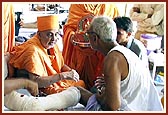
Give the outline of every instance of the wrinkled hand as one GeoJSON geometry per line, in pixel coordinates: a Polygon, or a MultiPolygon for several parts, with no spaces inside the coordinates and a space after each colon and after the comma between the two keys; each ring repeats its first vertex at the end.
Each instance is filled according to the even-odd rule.
{"type": "Polygon", "coordinates": [[[105,82],[104,77],[100,76],[99,75],[95,81],[95,85],[97,89],[98,89],[103,86],[105,86],[105,82]]]}
{"type": "Polygon", "coordinates": [[[76,70],[73,69],[71,70],[73,73],[74,78],[72,78],[76,81],[79,81],[79,75],[76,70]]]}
{"type": "Polygon", "coordinates": [[[79,81],[79,74],[73,69],[70,71],[60,73],[60,77],[64,79],[75,80],[76,82],[79,81]]]}
{"type": "Polygon", "coordinates": [[[105,83],[104,76],[98,76],[96,80],[95,81],[95,86],[100,94],[101,92],[102,94],[102,91],[105,87],[105,83]]]}
{"type": "Polygon", "coordinates": [[[36,82],[29,80],[26,79],[25,82],[25,87],[24,88],[26,89],[34,96],[38,95],[39,91],[38,90],[38,84],[36,82]]]}
{"type": "Polygon", "coordinates": [[[137,7],[133,7],[133,12],[135,12],[140,13],[140,9],[137,7]]]}

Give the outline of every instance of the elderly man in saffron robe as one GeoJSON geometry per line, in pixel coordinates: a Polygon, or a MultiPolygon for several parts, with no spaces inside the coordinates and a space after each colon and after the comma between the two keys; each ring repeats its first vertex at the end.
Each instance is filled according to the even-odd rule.
{"type": "Polygon", "coordinates": [[[63,36],[63,55],[65,63],[66,64],[77,71],[79,73],[80,77],[86,84],[86,88],[90,90],[94,84],[94,80],[95,80],[97,76],[101,75],[101,68],[104,57],[100,52],[92,50],[86,42],[85,44],[86,38],[84,41],[84,36],[85,30],[87,30],[89,24],[93,17],[99,15],[104,15],[108,16],[112,18],[117,17],[119,14],[117,7],[113,4],[71,4],[69,11],[69,14],[68,19],[66,23],[63,28],[64,35],[63,36]],[[78,41],[84,42],[84,43],[80,45],[78,41]],[[77,42],[72,42],[75,41],[77,42]]]}
{"type": "Polygon", "coordinates": [[[79,76],[77,72],[73,69],[64,64],[64,61],[61,53],[56,43],[58,39],[58,29],[59,31],[58,17],[55,15],[47,15],[49,16],[45,16],[37,17],[37,26],[38,30],[36,35],[34,36],[26,42],[18,46],[15,46],[13,50],[10,54],[9,67],[9,77],[14,77],[16,72],[17,76],[23,77],[21,76],[26,74],[28,78],[38,83],[39,88],[43,93],[50,94],[61,92],[69,87],[74,86],[80,86],[85,87],[84,81],[80,80],[79,81],[79,76]],[[16,69],[11,69],[14,68],[16,69]]]}

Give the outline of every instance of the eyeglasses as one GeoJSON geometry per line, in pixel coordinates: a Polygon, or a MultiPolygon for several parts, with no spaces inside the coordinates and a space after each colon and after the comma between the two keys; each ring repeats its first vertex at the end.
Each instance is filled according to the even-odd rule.
{"type": "Polygon", "coordinates": [[[96,32],[89,31],[85,32],[85,34],[89,40],[89,36],[92,35],[96,35],[99,39],[99,36],[96,32]]]}
{"type": "Polygon", "coordinates": [[[58,38],[59,36],[59,32],[54,33],[50,32],[49,32],[46,34],[48,38],[53,38],[54,36],[58,38]]]}

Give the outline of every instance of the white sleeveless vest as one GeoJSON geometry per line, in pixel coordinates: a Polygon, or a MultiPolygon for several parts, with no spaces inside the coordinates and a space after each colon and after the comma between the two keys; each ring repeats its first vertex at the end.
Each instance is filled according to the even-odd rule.
{"type": "Polygon", "coordinates": [[[125,57],[128,63],[129,71],[128,75],[125,80],[121,81],[121,92],[120,90],[122,101],[121,108],[119,109],[123,110],[140,111],[159,111],[163,110],[163,108],[157,91],[155,87],[151,78],[151,76],[148,69],[146,69],[146,68],[136,54],[135,54],[130,50],[122,46],[117,46],[112,49],[111,49],[109,53],[113,51],[114,50],[116,50],[122,53],[125,57]]]}

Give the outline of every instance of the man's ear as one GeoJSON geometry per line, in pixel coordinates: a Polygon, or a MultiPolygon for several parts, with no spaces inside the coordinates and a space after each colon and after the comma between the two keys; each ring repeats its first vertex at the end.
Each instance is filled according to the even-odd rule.
{"type": "Polygon", "coordinates": [[[96,35],[94,35],[94,39],[93,39],[95,42],[100,38],[96,35]]]}
{"type": "Polygon", "coordinates": [[[128,32],[128,36],[131,36],[132,33],[130,32],[128,32]]]}
{"type": "Polygon", "coordinates": [[[39,31],[37,31],[37,35],[40,36],[41,36],[39,31]]]}
{"type": "Polygon", "coordinates": [[[96,39],[98,38],[94,37],[94,41],[96,41],[96,39]]]}

